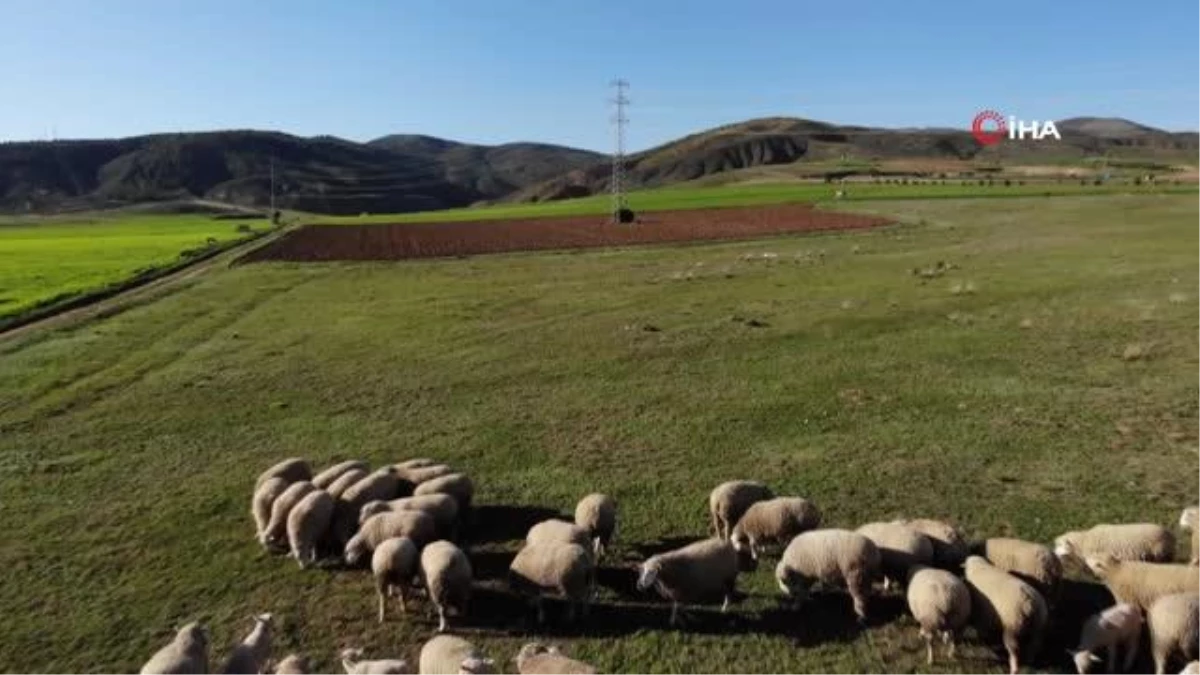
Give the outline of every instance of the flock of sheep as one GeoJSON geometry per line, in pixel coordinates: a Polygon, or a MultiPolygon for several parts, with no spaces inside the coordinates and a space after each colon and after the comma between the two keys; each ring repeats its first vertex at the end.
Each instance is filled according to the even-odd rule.
{"type": "MultiPolygon", "coordinates": [[[[1184,509],[1179,525],[1192,531],[1190,563],[1174,563],[1176,540],[1170,529],[1152,523],[1104,524],[1059,536],[1052,546],[1004,537],[971,544],[950,522],[922,519],[869,523],[855,530],[822,527],[822,511],[802,497],[777,496],[764,483],[741,480],[720,484],[709,496],[712,537],[647,558],[637,571],[637,589],[656,592],[672,604],[669,625],[678,623],[681,606],[721,602],[723,613],[735,595],[738,575],[770,550],[782,549],[774,574],[783,595],[799,610],[813,588],[846,589],[859,622],[866,621],[876,585],[902,587],[932,665],[935,641],[942,640],[953,659],[957,639],[971,626],[982,641],[1004,647],[1011,674],[1035,656],[1058,608],[1064,561],[1079,561],[1106,585],[1117,602],[1085,621],[1073,659],[1080,674],[1106,659],[1109,672],[1133,667],[1145,627],[1157,674],[1188,661],[1183,672],[1200,673],[1200,587],[1197,506],[1184,509]]],[[[314,475],[308,461],[293,457],[270,468],[258,478],[251,506],[260,543],[272,551],[287,550],[302,568],[334,556],[350,567],[369,561],[375,583],[379,622],[386,619],[389,600],[395,597],[404,613],[411,593],[422,587],[439,620],[438,634],[424,645],[418,658],[418,673],[496,673],[497,664],[468,642],[445,631],[469,614],[474,576],[470,557],[458,544],[461,525],[469,521],[474,489],[470,477],[430,458],[410,460],[372,471],[364,461],[344,461],[314,475]]],[[[596,570],[616,531],[617,503],[605,494],[590,494],[578,502],[574,522],[552,519],[535,524],[508,569],[508,587],[536,606],[538,624],[544,623],[543,597],[554,596],[568,601],[568,621],[586,614],[596,586],[596,570]]],[[[226,673],[308,673],[307,661],[294,653],[274,663],[271,659],[272,615],[261,614],[247,637],[235,646],[222,667],[226,673]]],[[[192,622],[143,666],[141,673],[208,673],[208,638],[204,626],[192,622]]],[[[525,645],[514,658],[519,673],[595,673],[594,667],[566,656],[553,646],[535,642],[525,645]]],[[[361,650],[347,649],[340,655],[346,673],[412,673],[405,659],[363,660],[361,650]]]]}

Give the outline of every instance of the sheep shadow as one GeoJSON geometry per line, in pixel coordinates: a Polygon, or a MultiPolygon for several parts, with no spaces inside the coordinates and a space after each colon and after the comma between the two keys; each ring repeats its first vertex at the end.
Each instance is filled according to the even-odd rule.
{"type": "MultiPolygon", "coordinates": [[[[1076,667],[1066,651],[1075,649],[1083,625],[1090,616],[1112,606],[1115,601],[1109,590],[1101,583],[1068,579],[1062,579],[1059,596],[1051,612],[1038,654],[1033,661],[1034,667],[1060,669],[1064,672],[1072,672],[1076,667]]],[[[1148,649],[1143,648],[1132,672],[1153,672],[1153,664],[1148,649]]],[[[1143,640],[1143,647],[1149,642],[1143,640]]]]}
{"type": "Polygon", "coordinates": [[[573,520],[554,509],[536,506],[492,505],[483,505],[472,508],[471,520],[466,539],[472,543],[491,543],[518,540],[524,540],[532,526],[545,520],[556,518],[573,520]]]}

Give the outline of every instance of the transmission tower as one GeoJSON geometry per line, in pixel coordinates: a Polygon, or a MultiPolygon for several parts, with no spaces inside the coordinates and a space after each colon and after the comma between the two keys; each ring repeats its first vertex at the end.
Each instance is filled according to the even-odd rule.
{"type": "Polygon", "coordinates": [[[615,108],[615,113],[612,119],[615,129],[615,150],[612,157],[612,166],[611,189],[612,196],[611,215],[614,223],[625,223],[633,221],[633,212],[629,209],[625,189],[625,127],[628,122],[625,112],[625,108],[630,102],[627,96],[628,82],[622,79],[617,79],[610,84],[616,91],[616,95],[611,101],[615,108]]]}

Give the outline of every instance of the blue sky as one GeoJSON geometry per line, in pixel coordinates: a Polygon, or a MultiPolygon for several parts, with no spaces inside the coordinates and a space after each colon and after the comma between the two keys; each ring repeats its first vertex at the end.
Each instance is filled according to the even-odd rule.
{"type": "Polygon", "coordinates": [[[421,133],[483,143],[534,140],[606,150],[611,147],[607,84],[617,75],[631,81],[630,147],[642,148],[712,126],[754,117],[783,115],[865,125],[966,127],[978,109],[991,108],[1031,121],[1086,115],[1123,117],[1174,130],[1195,130],[1199,124],[1198,3],[966,1],[830,2],[755,0],[475,0],[263,0],[184,2],[177,0],[1,0],[0,7],[0,140],[105,137],[167,131],[254,128],[364,140],[390,133],[421,133]]]}

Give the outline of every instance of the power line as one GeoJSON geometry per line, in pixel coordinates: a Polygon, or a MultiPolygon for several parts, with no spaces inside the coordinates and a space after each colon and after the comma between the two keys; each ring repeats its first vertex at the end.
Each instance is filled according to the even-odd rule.
{"type": "Polygon", "coordinates": [[[615,150],[612,157],[612,174],[611,181],[612,203],[612,218],[614,223],[625,222],[629,211],[625,188],[625,126],[628,122],[625,112],[625,108],[630,102],[626,94],[629,85],[627,81],[622,79],[618,79],[610,84],[616,89],[616,95],[612,102],[615,107],[615,114],[613,120],[615,127],[615,150]]]}

